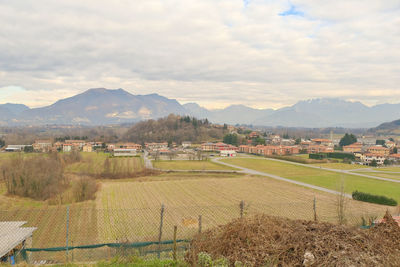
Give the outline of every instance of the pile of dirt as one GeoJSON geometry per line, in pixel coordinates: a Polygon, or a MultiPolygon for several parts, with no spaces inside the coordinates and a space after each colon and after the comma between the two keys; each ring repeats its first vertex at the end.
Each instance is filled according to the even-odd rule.
{"type": "Polygon", "coordinates": [[[385,222],[369,229],[363,229],[326,223],[300,220],[292,220],[264,215],[259,215],[235,220],[229,224],[212,229],[198,235],[192,240],[190,249],[186,256],[188,262],[195,266],[198,259],[197,255],[201,252],[207,252],[214,260],[223,257],[229,260],[232,267],[235,262],[239,261],[247,266],[400,266],[400,228],[390,215],[386,213],[385,222]]]}

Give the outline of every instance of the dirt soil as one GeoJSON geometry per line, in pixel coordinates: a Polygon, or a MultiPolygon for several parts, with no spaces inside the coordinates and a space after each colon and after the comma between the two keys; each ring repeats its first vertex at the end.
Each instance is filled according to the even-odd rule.
{"type": "Polygon", "coordinates": [[[196,266],[197,260],[197,253],[206,252],[216,259],[223,257],[227,258],[232,267],[237,260],[246,266],[400,266],[400,228],[388,213],[385,216],[385,222],[368,229],[363,229],[326,223],[300,220],[292,220],[264,215],[259,215],[235,220],[228,224],[207,231],[198,235],[192,240],[190,249],[186,256],[189,263],[196,266]]]}

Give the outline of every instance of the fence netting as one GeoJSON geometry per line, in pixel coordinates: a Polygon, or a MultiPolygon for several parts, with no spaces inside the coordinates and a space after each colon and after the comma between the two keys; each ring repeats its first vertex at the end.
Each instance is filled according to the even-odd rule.
{"type": "MultiPolygon", "coordinates": [[[[243,216],[249,216],[260,213],[294,219],[315,220],[336,223],[343,223],[357,227],[367,226],[376,219],[382,218],[387,208],[377,206],[377,209],[364,208],[362,203],[357,202],[357,206],[353,207],[353,201],[342,203],[343,209],[339,209],[339,202],[315,199],[311,201],[270,202],[260,203],[240,201],[231,205],[195,206],[172,206],[162,205],[137,209],[100,209],[76,206],[51,206],[44,208],[37,208],[4,210],[0,211],[0,222],[22,221],[27,223],[22,227],[36,227],[31,240],[27,240],[15,250],[15,258],[17,262],[25,261],[31,264],[41,264],[73,262],[88,262],[111,259],[115,257],[147,256],[165,258],[171,258],[175,247],[177,256],[182,257],[188,248],[190,240],[197,234],[210,228],[227,223],[243,216]]],[[[1,231],[7,233],[7,228],[1,231]]]]}

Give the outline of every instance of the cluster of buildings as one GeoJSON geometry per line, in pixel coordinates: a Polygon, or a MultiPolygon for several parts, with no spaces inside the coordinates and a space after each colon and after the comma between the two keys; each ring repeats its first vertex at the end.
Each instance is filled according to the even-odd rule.
{"type": "Polygon", "coordinates": [[[331,140],[325,139],[320,139],[304,140],[296,145],[294,140],[288,139],[282,139],[278,136],[274,136],[272,139],[272,143],[267,145],[259,145],[255,146],[247,145],[243,145],[239,146],[239,152],[261,155],[267,156],[274,155],[287,155],[303,153],[325,153],[334,151],[334,146],[331,140]]]}
{"type": "Polygon", "coordinates": [[[391,141],[386,141],[385,146],[379,145],[366,145],[360,142],[357,142],[343,147],[343,151],[345,152],[354,154],[357,160],[362,163],[366,165],[370,165],[374,161],[379,165],[384,164],[385,160],[393,161],[398,163],[400,160],[400,154],[394,152],[396,147],[396,143],[391,141]]]}
{"type": "Polygon", "coordinates": [[[95,142],[83,140],[66,140],[63,142],[58,141],[54,143],[50,138],[45,140],[37,140],[31,145],[8,145],[5,149],[6,152],[18,152],[25,151],[26,147],[30,147],[32,152],[38,152],[45,153],[53,151],[65,152],[78,151],[89,152],[93,152],[97,150],[101,150],[109,152],[114,156],[132,156],[136,155],[137,151],[141,151],[143,147],[139,144],[133,143],[113,143],[107,144],[100,142],[95,142]]]}

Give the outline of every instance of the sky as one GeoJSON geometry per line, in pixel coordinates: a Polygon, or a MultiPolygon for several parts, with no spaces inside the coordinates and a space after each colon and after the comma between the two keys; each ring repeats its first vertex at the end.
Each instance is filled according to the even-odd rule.
{"type": "Polygon", "coordinates": [[[96,0],[40,0],[0,0],[0,102],[23,103],[31,107],[38,107],[50,104],[61,98],[69,97],[91,88],[124,89],[134,94],[145,94],[156,93],[177,100],[182,103],[195,102],[208,108],[221,108],[233,104],[242,104],[257,108],[278,108],[294,104],[298,101],[315,98],[330,97],[362,102],[368,105],[387,103],[400,103],[400,0],[334,0],[299,0],[283,1],[261,0],[118,0],[114,1],[96,0]]]}

